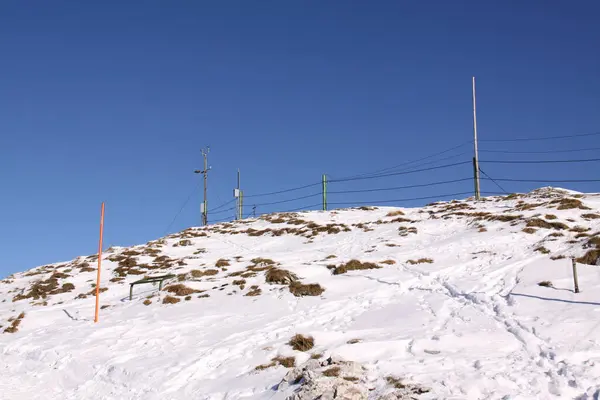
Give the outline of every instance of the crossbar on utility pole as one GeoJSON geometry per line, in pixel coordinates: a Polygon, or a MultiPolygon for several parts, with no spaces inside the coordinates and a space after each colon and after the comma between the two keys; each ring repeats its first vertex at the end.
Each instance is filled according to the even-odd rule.
{"type": "Polygon", "coordinates": [[[203,158],[204,166],[204,170],[195,170],[194,172],[198,174],[203,174],[204,179],[203,202],[201,206],[202,220],[202,225],[206,226],[208,224],[208,220],[207,215],[208,215],[207,192],[207,178],[208,172],[210,168],[207,163],[207,156],[210,150],[210,146],[205,149],[202,149],[201,151],[203,158]]]}
{"type": "Polygon", "coordinates": [[[476,200],[480,200],[480,179],[479,172],[478,149],[477,127],[476,110],[476,105],[475,82],[475,76],[472,79],[472,90],[473,112],[473,116],[474,138],[474,163],[475,171],[474,169],[475,191],[475,196],[476,200]]]}

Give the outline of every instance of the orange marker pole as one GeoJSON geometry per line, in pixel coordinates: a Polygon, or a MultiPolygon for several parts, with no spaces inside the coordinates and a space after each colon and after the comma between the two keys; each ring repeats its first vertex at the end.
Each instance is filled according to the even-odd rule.
{"type": "Polygon", "coordinates": [[[105,205],[102,201],[101,211],[100,232],[99,246],[98,255],[98,269],[97,274],[96,293],[96,297],[95,314],[94,323],[98,322],[99,310],[99,303],[100,285],[101,267],[102,249],[103,237],[104,217],[104,213],[105,205]]]}

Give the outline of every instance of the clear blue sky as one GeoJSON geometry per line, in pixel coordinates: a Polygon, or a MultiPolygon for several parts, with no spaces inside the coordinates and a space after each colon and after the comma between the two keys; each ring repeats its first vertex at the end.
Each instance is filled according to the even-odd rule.
{"type": "MultiPolygon", "coordinates": [[[[441,151],[472,139],[471,76],[477,76],[478,122],[480,139],[505,139],[600,132],[600,26],[598,1],[219,1],[50,1],[4,1],[0,6],[0,265],[0,275],[96,252],[100,201],[107,201],[105,245],[133,245],[160,237],[201,178],[191,172],[201,166],[200,148],[210,145],[209,209],[231,200],[238,167],[242,169],[242,185],[247,196],[317,182],[324,172],[332,179],[382,169],[441,151]]],[[[555,165],[481,165],[491,177],[583,179],[598,179],[598,163],[555,165]]],[[[330,185],[330,191],[399,186],[470,177],[470,165],[429,172],[330,185]]],[[[330,195],[330,203],[400,199],[470,191],[473,183],[467,182],[399,191],[330,195]]],[[[479,144],[483,150],[535,151],[600,147],[600,136],[562,140],[479,144]]],[[[200,190],[195,192],[170,229],[170,233],[199,223],[200,190]]],[[[594,158],[598,151],[557,154],[481,154],[481,159],[525,159],[594,158]]],[[[282,195],[247,199],[246,204],[276,201],[318,193],[319,186],[282,195]]],[[[319,202],[319,196],[278,205],[258,207],[258,212],[289,209],[319,202]]],[[[469,144],[443,156],[457,156],[440,164],[471,159],[469,144]]],[[[524,191],[543,185],[503,182],[507,191],[524,191]]],[[[586,191],[600,191],[597,183],[555,185],[586,191]]],[[[499,190],[491,182],[483,181],[483,191],[499,190]]],[[[208,219],[229,217],[231,212],[212,215],[208,219]]],[[[432,200],[398,203],[417,206],[432,200]]]]}

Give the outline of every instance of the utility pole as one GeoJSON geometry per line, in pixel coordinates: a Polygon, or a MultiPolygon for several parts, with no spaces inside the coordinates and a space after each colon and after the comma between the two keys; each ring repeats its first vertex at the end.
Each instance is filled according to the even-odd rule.
{"type": "Polygon", "coordinates": [[[327,177],[324,173],[322,176],[322,208],[325,212],[327,209],[327,177]]]}
{"type": "Polygon", "coordinates": [[[473,108],[473,114],[474,136],[474,170],[475,192],[475,196],[476,200],[480,200],[480,182],[479,171],[478,148],[477,130],[476,109],[475,81],[475,77],[472,77],[472,86],[473,108]]]}
{"type": "Polygon", "coordinates": [[[256,216],[256,205],[254,205],[252,209],[253,210],[252,214],[253,212],[253,218],[257,217],[256,216]]]}
{"type": "Polygon", "coordinates": [[[238,220],[243,219],[243,192],[241,191],[240,184],[240,171],[238,168],[237,177],[237,187],[234,191],[234,196],[236,199],[236,219],[238,220]]]}
{"type": "Polygon", "coordinates": [[[208,172],[210,168],[207,163],[207,156],[210,150],[210,146],[205,149],[201,149],[201,153],[203,157],[204,165],[204,170],[195,170],[194,173],[203,174],[204,178],[203,202],[201,205],[202,221],[202,225],[206,226],[208,224],[208,220],[207,216],[208,212],[207,197],[207,178],[208,172]]]}

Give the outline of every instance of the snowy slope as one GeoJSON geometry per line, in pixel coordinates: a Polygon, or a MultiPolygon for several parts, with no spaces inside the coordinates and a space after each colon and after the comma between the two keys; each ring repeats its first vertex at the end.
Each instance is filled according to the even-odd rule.
{"type": "Polygon", "coordinates": [[[600,397],[600,267],[595,264],[600,235],[600,196],[545,188],[523,195],[438,203],[417,209],[371,208],[270,215],[258,219],[191,229],[138,247],[110,249],[103,258],[100,323],[93,324],[96,255],[41,267],[9,277],[0,283],[0,331],[10,330],[0,335],[0,398],[13,399],[284,399],[302,388],[304,383],[277,386],[291,369],[270,360],[292,356],[297,367],[313,358],[324,364],[328,357],[359,363],[362,373],[343,381],[375,400],[396,391],[392,378],[430,390],[414,397],[420,399],[591,399],[600,397]],[[286,284],[268,284],[265,279],[273,267],[291,272],[303,284],[318,284],[325,290],[317,296],[295,296],[286,284]],[[151,285],[135,286],[133,300],[129,300],[129,281],[168,273],[178,275],[168,283],[185,285],[178,295],[151,285]],[[314,337],[314,349],[295,351],[288,343],[295,334],[314,337]],[[381,268],[341,271],[333,268],[354,259],[375,264],[381,268]],[[580,293],[574,294],[570,258],[586,256],[578,265],[580,293]],[[175,304],[162,303],[169,296],[181,300],[175,304]],[[540,281],[552,281],[552,287],[537,286],[540,281]],[[275,266],[257,259],[272,259],[275,266]],[[189,295],[184,288],[198,290],[189,295]]]}

